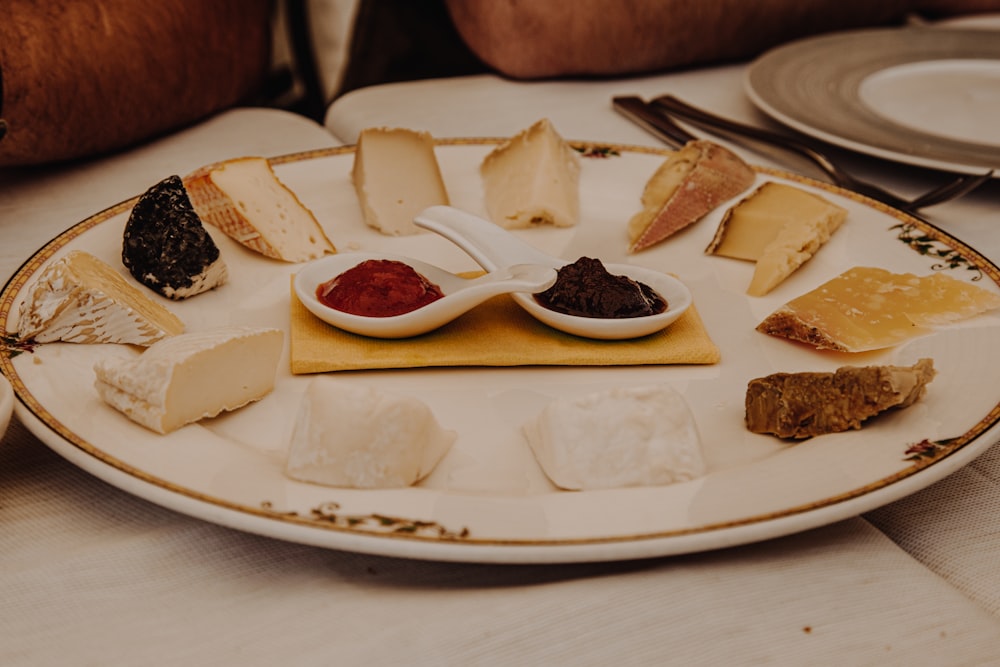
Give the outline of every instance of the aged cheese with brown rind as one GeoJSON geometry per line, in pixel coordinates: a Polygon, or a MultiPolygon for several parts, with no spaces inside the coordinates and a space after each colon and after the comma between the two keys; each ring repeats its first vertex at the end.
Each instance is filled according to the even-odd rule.
{"type": "Polygon", "coordinates": [[[908,407],[921,398],[935,375],[932,359],[922,359],[912,366],[891,366],[842,367],[833,372],[777,373],[748,382],[745,404],[745,417],[748,430],[755,433],[770,434],[783,438],[803,439],[819,435],[861,428],[866,420],[889,409],[908,407]]]}
{"type": "Polygon", "coordinates": [[[942,273],[920,276],[909,273],[898,274],[876,267],[854,267],[810,291],[786,303],[763,320],[756,328],[760,332],[802,342],[819,348],[847,352],[859,352],[890,347],[931,332],[933,327],[963,320],[1000,307],[1000,295],[942,273]]]}
{"type": "Polygon", "coordinates": [[[756,262],[756,268],[746,293],[752,296],[764,296],[812,257],[843,223],[847,214],[846,209],[831,203],[822,197],[794,186],[776,182],[767,182],[758,187],[753,193],[729,209],[723,218],[712,241],[706,249],[706,253],[756,262]]]}

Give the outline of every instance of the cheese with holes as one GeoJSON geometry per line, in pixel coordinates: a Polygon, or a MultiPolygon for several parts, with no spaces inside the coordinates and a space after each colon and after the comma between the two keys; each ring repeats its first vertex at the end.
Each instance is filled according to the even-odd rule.
{"type": "Polygon", "coordinates": [[[747,291],[750,296],[764,296],[813,256],[845,221],[847,213],[845,209],[830,202],[820,196],[790,185],[774,182],[767,182],[727,211],[706,251],[710,254],[756,262],[755,270],[747,291]]]}
{"type": "Polygon", "coordinates": [[[225,161],[204,167],[185,177],[184,182],[194,208],[203,221],[216,227],[241,244],[268,257],[294,263],[308,261],[337,251],[313,213],[278,179],[267,159],[258,157],[247,157],[225,161]]]}
{"type": "Polygon", "coordinates": [[[745,191],[755,180],[754,170],[738,156],[724,147],[708,141],[695,140],[689,142],[669,156],[648,180],[641,197],[642,209],[629,220],[627,230],[630,242],[629,251],[635,252],[651,247],[700,220],[725,201],[745,191]]]}
{"type": "Polygon", "coordinates": [[[134,278],[159,294],[177,300],[188,298],[221,285],[227,280],[228,271],[217,246],[194,210],[181,180],[178,176],[170,176],[149,188],[136,202],[127,220],[123,236],[122,261],[134,278]]]}
{"type": "Polygon", "coordinates": [[[286,474],[297,480],[338,487],[365,488],[396,488],[410,486],[428,475],[448,451],[456,438],[456,433],[442,428],[427,405],[415,398],[397,395],[323,376],[311,380],[298,413],[286,462],[286,474]]]}
{"type": "Polygon", "coordinates": [[[417,215],[429,206],[450,204],[448,195],[435,154],[433,137],[428,132],[399,128],[366,128],[359,133],[352,171],[352,179],[366,224],[384,234],[394,236],[415,234],[421,231],[412,221],[417,215]]]}
{"type": "Polygon", "coordinates": [[[78,343],[121,343],[147,346],[163,338],[183,333],[184,324],[177,316],[147,296],[109,265],[91,254],[77,250],[50,264],[27,290],[25,299],[20,306],[17,333],[20,338],[41,343],[59,341],[78,343]]]}
{"type": "Polygon", "coordinates": [[[580,212],[579,194],[580,160],[578,155],[561,137],[548,119],[542,119],[498,146],[487,155],[480,166],[485,196],[485,206],[490,219],[499,226],[510,229],[531,227],[546,224],[562,227],[569,227],[578,224],[580,212]]]}
{"type": "Polygon", "coordinates": [[[1000,295],[942,273],[920,276],[908,273],[898,274],[880,268],[854,267],[814,289],[790,301],[765,318],[756,328],[760,332],[802,342],[819,348],[848,352],[859,352],[890,347],[931,332],[933,327],[969,318],[1000,307],[1000,295]]]}
{"type": "Polygon", "coordinates": [[[573,490],[585,490],[640,486],[664,485],[698,478],[706,473],[699,435],[692,413],[681,394],[667,386],[645,386],[596,392],[574,399],[557,399],[547,404],[538,417],[523,427],[528,443],[543,471],[557,487],[573,490]]]}
{"type": "Polygon", "coordinates": [[[159,341],[137,356],[127,359],[118,358],[101,360],[95,364],[95,387],[103,400],[142,426],[159,433],[169,433],[184,425],[236,409],[262,398],[272,391],[283,346],[283,334],[280,330],[243,327],[224,327],[179,335],[159,341]]]}

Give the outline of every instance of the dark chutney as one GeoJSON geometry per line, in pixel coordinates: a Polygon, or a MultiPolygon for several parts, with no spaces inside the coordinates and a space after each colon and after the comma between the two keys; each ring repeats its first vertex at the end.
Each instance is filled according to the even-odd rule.
{"type": "Polygon", "coordinates": [[[536,300],[545,307],[557,312],[577,316],[596,318],[618,319],[648,316],[664,312],[668,305],[665,299],[649,286],[622,275],[611,275],[599,259],[582,257],[575,262],[559,268],[557,280],[551,288],[535,295],[536,300]]]}

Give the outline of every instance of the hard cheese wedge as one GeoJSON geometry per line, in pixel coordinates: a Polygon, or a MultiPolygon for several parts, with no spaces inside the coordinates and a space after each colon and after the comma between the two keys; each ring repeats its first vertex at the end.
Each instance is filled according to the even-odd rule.
{"type": "Polygon", "coordinates": [[[360,133],[353,162],[352,178],[366,224],[389,236],[416,234],[421,230],[413,223],[413,218],[427,207],[448,204],[449,199],[434,150],[434,140],[429,133],[400,128],[367,128],[360,133]]]}
{"type": "Polygon", "coordinates": [[[239,327],[226,327],[174,336],[151,346],[142,354],[130,359],[105,359],[95,364],[96,388],[102,399],[134,421],[158,433],[168,433],[190,423],[241,407],[268,394],[274,388],[275,376],[283,345],[283,334],[280,330],[239,327]]]}
{"type": "Polygon", "coordinates": [[[763,183],[749,196],[728,210],[705,253],[756,262],[756,267],[747,292],[750,296],[764,296],[814,255],[842,224],[846,218],[846,210],[814,194],[790,185],[774,182],[763,183]]]}
{"type": "Polygon", "coordinates": [[[194,208],[204,222],[214,225],[232,238],[250,249],[269,257],[290,262],[308,261],[336,251],[312,212],[277,177],[266,158],[248,157],[230,160],[201,168],[185,178],[184,183],[194,208]]]}
{"type": "Polygon", "coordinates": [[[855,267],[785,304],[762,321],[756,328],[761,332],[810,344],[817,348],[849,352],[858,352],[889,347],[930,332],[932,327],[972,317],[1000,306],[1000,295],[942,273],[920,276],[908,273],[898,274],[880,268],[855,267]]]}

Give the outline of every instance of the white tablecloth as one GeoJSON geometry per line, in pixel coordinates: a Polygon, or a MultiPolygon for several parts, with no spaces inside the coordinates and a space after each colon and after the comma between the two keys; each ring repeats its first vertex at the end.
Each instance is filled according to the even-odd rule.
{"type": "MultiPolygon", "coordinates": [[[[637,562],[545,566],[489,566],[410,561],[320,549],[237,532],[155,506],[91,477],[55,455],[15,420],[0,446],[0,665],[557,665],[747,664],[790,665],[983,665],[1000,663],[1000,447],[935,486],[863,517],[768,542],[715,552],[637,562]]],[[[361,127],[382,124],[424,127],[439,135],[506,135],[547,114],[567,137],[633,143],[654,141],[609,110],[609,91],[648,93],[670,90],[732,116],[752,114],[737,87],[739,67],[614,83],[513,84],[490,77],[387,86],[353,93],[334,104],[327,123],[336,138],[350,142],[361,127]]],[[[277,111],[239,110],[124,155],[53,169],[35,170],[0,182],[0,277],[6,278],[35,249],[73,222],[137,193],[168,173],[180,173],[219,158],[292,152],[337,143],[324,128],[277,111]]],[[[997,259],[1000,241],[992,229],[998,190],[994,183],[966,200],[935,209],[935,219],[997,259]]],[[[918,190],[931,177],[915,170],[860,161],[887,181],[918,190]]]]}

